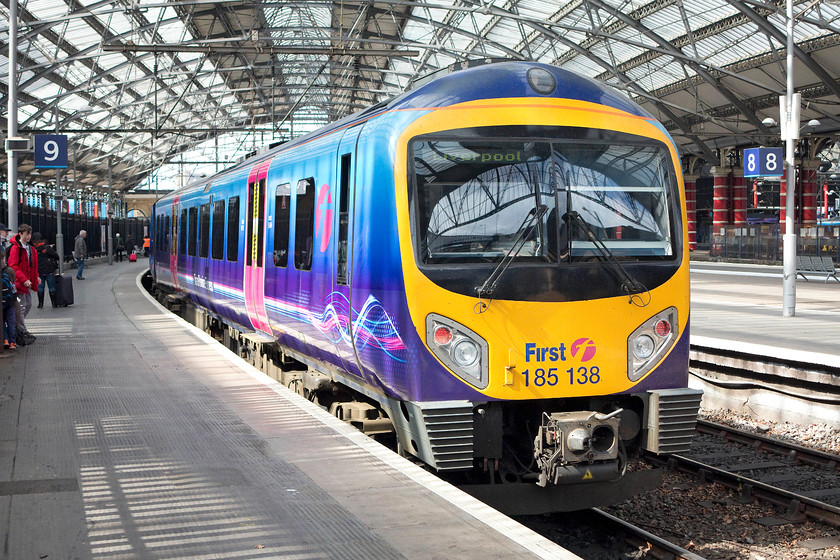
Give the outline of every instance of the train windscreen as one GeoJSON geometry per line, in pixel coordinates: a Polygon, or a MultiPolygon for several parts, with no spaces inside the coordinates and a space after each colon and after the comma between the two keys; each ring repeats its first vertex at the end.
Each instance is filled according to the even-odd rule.
{"type": "Polygon", "coordinates": [[[535,262],[572,262],[598,256],[603,246],[619,259],[672,258],[676,250],[673,239],[672,198],[677,196],[676,183],[666,148],[648,143],[582,140],[463,140],[423,138],[412,142],[419,259],[424,264],[498,261],[506,257],[535,262]]]}

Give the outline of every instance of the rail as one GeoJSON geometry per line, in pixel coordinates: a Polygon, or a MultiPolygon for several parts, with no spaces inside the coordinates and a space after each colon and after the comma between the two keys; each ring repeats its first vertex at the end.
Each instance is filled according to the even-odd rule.
{"type": "MultiPolygon", "coordinates": [[[[836,526],[840,526],[840,508],[807,495],[739,474],[728,467],[716,466],[679,454],[664,456],[646,454],[645,458],[651,463],[675,471],[692,474],[704,482],[721,484],[740,494],[742,500],[756,499],[788,508],[785,517],[791,520],[815,519],[836,526]]],[[[787,459],[791,465],[805,465],[822,468],[828,473],[837,473],[840,457],[785,441],[756,434],[711,422],[699,421],[697,432],[716,436],[727,442],[738,443],[756,451],[773,454],[787,459]]],[[[755,469],[769,471],[777,465],[755,463],[755,469]]]]}

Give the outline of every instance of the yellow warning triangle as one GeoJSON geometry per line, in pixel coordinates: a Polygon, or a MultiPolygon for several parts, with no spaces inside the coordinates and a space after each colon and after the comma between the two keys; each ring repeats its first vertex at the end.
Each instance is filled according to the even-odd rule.
{"type": "Polygon", "coordinates": [[[588,468],[585,474],[582,478],[582,480],[590,480],[594,478],[590,470],[588,468]]]}

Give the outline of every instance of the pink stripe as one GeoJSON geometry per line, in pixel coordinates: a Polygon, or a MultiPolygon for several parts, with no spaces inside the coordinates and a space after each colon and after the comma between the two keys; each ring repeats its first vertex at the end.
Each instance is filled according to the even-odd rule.
{"type": "MultiPolygon", "coordinates": [[[[249,318],[254,329],[271,334],[265,305],[264,288],[265,272],[263,267],[253,266],[245,266],[244,281],[244,295],[249,318]]],[[[249,175],[249,184],[266,179],[271,159],[258,165],[253,167],[249,175]]],[[[265,190],[267,186],[260,191],[260,199],[264,201],[266,197],[265,190]]],[[[265,215],[262,227],[264,232],[266,228],[265,215]]],[[[258,247],[260,251],[264,252],[264,247],[258,247]]],[[[249,215],[247,219],[253,219],[249,215]]]]}

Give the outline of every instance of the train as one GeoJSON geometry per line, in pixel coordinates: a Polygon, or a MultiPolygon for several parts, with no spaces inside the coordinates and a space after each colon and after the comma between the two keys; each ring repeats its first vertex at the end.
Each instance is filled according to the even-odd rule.
{"type": "Polygon", "coordinates": [[[688,387],[689,331],[689,263],[684,189],[678,149],[661,123],[624,95],[596,81],[552,65],[523,61],[465,63],[442,72],[396,97],[246,159],[224,171],[159,198],[153,209],[150,269],[153,291],[176,310],[189,309],[196,323],[246,358],[269,365],[279,380],[369,434],[391,433],[400,452],[505,512],[568,511],[612,502],[656,486],[661,479],[645,469],[627,468],[640,453],[677,453],[689,447],[703,394],[688,387]]]}

